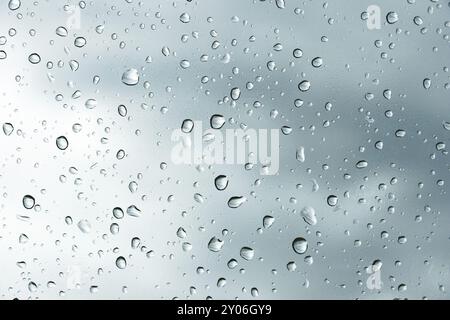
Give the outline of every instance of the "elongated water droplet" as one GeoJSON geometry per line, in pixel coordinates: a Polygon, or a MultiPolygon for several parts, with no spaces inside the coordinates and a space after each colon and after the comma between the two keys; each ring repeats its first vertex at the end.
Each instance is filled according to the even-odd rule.
{"type": "Polygon", "coordinates": [[[247,201],[247,198],[243,196],[238,196],[230,198],[228,202],[228,206],[231,208],[239,208],[243,203],[247,201]]]}
{"type": "Polygon", "coordinates": [[[126,213],[127,211],[127,214],[133,217],[140,217],[141,215],[141,210],[136,207],[135,205],[132,205],[128,207],[126,213]]]}
{"type": "Polygon", "coordinates": [[[272,216],[268,215],[263,218],[263,227],[266,229],[270,228],[273,224],[275,222],[275,218],[272,216]]]}
{"type": "Polygon", "coordinates": [[[310,225],[315,225],[317,224],[317,220],[316,216],[315,209],[309,206],[307,206],[302,209],[300,213],[305,222],[309,224],[310,225]]]}

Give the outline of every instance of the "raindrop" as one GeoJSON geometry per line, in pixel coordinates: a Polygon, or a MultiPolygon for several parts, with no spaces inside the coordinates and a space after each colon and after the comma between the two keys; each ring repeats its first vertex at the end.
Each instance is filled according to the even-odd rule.
{"type": "Polygon", "coordinates": [[[190,119],[185,119],[182,123],[181,128],[182,132],[187,133],[193,132],[192,131],[194,127],[194,122],[190,119]]]}
{"type": "Polygon", "coordinates": [[[247,201],[247,198],[243,196],[237,196],[229,199],[228,204],[229,207],[235,209],[235,208],[239,208],[243,203],[247,201]]]}
{"type": "Polygon", "coordinates": [[[27,209],[32,209],[35,205],[35,198],[33,196],[29,195],[25,195],[22,200],[23,206],[27,209]]]}
{"type": "Polygon", "coordinates": [[[41,58],[38,53],[33,53],[31,54],[30,54],[28,59],[30,63],[34,64],[38,64],[41,60],[41,58]]]}
{"type": "Polygon", "coordinates": [[[78,227],[82,232],[87,234],[88,233],[91,231],[91,225],[89,221],[85,219],[81,220],[80,220],[77,225],[78,227]]]}
{"type": "Polygon", "coordinates": [[[338,202],[338,197],[334,195],[329,195],[331,196],[328,196],[327,200],[327,204],[332,207],[336,206],[338,202]]]}
{"type": "Polygon", "coordinates": [[[125,71],[122,76],[122,81],[125,85],[132,86],[137,85],[139,82],[139,78],[140,78],[139,74],[137,70],[133,68],[132,68],[125,71]]]}
{"type": "Polygon", "coordinates": [[[61,150],[65,150],[67,149],[69,144],[67,138],[63,136],[61,136],[56,139],[56,146],[61,150]]]}
{"type": "Polygon", "coordinates": [[[234,100],[238,100],[239,99],[241,94],[241,90],[238,88],[236,87],[232,89],[230,94],[232,99],[234,100]]]}
{"type": "Polygon", "coordinates": [[[216,114],[211,117],[210,122],[211,128],[216,129],[221,129],[225,123],[225,119],[224,116],[217,114],[216,114]]]}
{"type": "Polygon", "coordinates": [[[21,5],[21,1],[19,0],[10,0],[8,4],[9,9],[11,10],[15,10],[19,9],[21,5]]]}
{"type": "Polygon", "coordinates": [[[307,206],[302,209],[300,213],[305,222],[310,225],[315,225],[317,224],[317,220],[315,212],[315,209],[309,206],[307,206]]]}
{"type": "Polygon", "coordinates": [[[308,243],[307,242],[304,238],[300,237],[299,237],[295,239],[294,240],[292,244],[293,250],[298,254],[303,254],[307,251],[308,247],[308,243]]]}
{"type": "Polygon", "coordinates": [[[125,269],[127,265],[127,261],[126,260],[123,256],[119,256],[116,260],[116,264],[117,268],[121,269],[125,269]]]}
{"type": "Polygon", "coordinates": [[[305,81],[300,82],[298,85],[299,90],[303,92],[309,91],[311,85],[309,81],[307,80],[303,80],[305,81]]]}
{"type": "Polygon", "coordinates": [[[215,237],[214,237],[212,238],[211,238],[208,244],[208,249],[213,252],[219,252],[222,248],[224,244],[225,243],[221,240],[215,237]]]}
{"type": "Polygon", "coordinates": [[[317,57],[313,59],[311,63],[313,67],[317,68],[321,67],[323,63],[323,59],[321,57],[317,57]]]}
{"type": "Polygon", "coordinates": [[[229,182],[227,176],[223,175],[220,175],[216,177],[214,182],[217,190],[222,191],[226,189],[228,185],[229,182]]]}
{"type": "Polygon", "coordinates": [[[139,209],[134,205],[132,205],[128,207],[126,211],[128,215],[129,215],[133,217],[139,217],[141,216],[141,212],[140,209],[139,209]]]}
{"type": "Polygon", "coordinates": [[[14,130],[14,126],[10,123],[4,123],[3,126],[3,131],[6,136],[10,136],[14,130]]]}
{"type": "Polygon", "coordinates": [[[275,222],[275,218],[271,216],[268,215],[263,218],[263,227],[266,229],[270,228],[273,224],[275,222]]]}
{"type": "Polygon", "coordinates": [[[397,22],[399,19],[398,14],[396,12],[392,11],[387,14],[386,19],[389,24],[393,24],[397,22]]]}
{"type": "Polygon", "coordinates": [[[244,259],[248,261],[252,260],[254,258],[254,254],[255,254],[253,249],[248,247],[242,247],[240,251],[240,256],[244,259]]]}

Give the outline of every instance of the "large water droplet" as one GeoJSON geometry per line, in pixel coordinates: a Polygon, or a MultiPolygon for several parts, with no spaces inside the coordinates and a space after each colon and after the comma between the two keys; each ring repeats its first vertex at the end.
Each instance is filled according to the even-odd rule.
{"type": "Polygon", "coordinates": [[[190,133],[193,130],[194,126],[194,122],[190,119],[185,119],[182,123],[181,128],[182,132],[186,133],[190,133]]]}
{"type": "Polygon", "coordinates": [[[10,123],[4,123],[3,126],[3,131],[6,136],[10,136],[14,130],[14,126],[10,123]]]}
{"type": "Polygon", "coordinates": [[[61,136],[56,139],[56,146],[61,150],[65,150],[67,149],[69,144],[67,138],[63,136],[61,136]]]}
{"type": "Polygon", "coordinates": [[[11,10],[15,10],[19,9],[21,5],[21,1],[19,0],[10,0],[8,4],[8,8],[11,10]]]}
{"type": "Polygon", "coordinates": [[[23,206],[27,209],[32,209],[35,205],[35,198],[33,196],[29,195],[25,195],[22,200],[23,206]]]}
{"type": "Polygon", "coordinates": [[[216,190],[222,191],[226,189],[228,185],[229,182],[227,176],[223,175],[220,175],[216,177],[214,183],[215,181],[215,187],[218,189],[216,190]]]}
{"type": "Polygon", "coordinates": [[[238,196],[230,198],[228,202],[228,206],[231,208],[239,208],[243,203],[247,201],[247,198],[243,196],[238,196]]]}
{"type": "Polygon", "coordinates": [[[127,211],[127,214],[133,217],[140,217],[141,215],[141,210],[136,207],[135,205],[132,205],[128,207],[126,213],[127,211]]]}
{"type": "Polygon", "coordinates": [[[133,68],[132,68],[125,71],[122,76],[122,82],[127,85],[129,86],[133,86],[138,84],[139,82],[139,78],[140,78],[139,74],[137,70],[133,68]]]}
{"type": "Polygon", "coordinates": [[[119,256],[116,260],[116,264],[117,268],[121,269],[125,269],[127,265],[127,261],[126,260],[123,256],[119,256]]]}
{"type": "Polygon", "coordinates": [[[28,59],[30,63],[34,64],[38,64],[41,60],[41,58],[38,53],[33,53],[31,54],[30,54],[28,59]]]}
{"type": "Polygon", "coordinates": [[[244,259],[248,261],[252,260],[254,257],[254,255],[255,253],[253,249],[249,247],[242,247],[240,251],[240,256],[244,259]]]}
{"type": "Polygon", "coordinates": [[[210,122],[211,128],[216,129],[221,129],[225,123],[225,119],[224,116],[217,114],[216,114],[211,117],[210,122]]]}
{"type": "Polygon", "coordinates": [[[334,195],[329,195],[327,199],[327,203],[328,205],[333,207],[337,205],[338,201],[338,197],[334,195]]]}
{"type": "Polygon", "coordinates": [[[393,24],[397,22],[399,19],[398,14],[396,12],[392,11],[390,12],[386,15],[386,19],[389,24],[393,24]]]}
{"type": "Polygon", "coordinates": [[[303,254],[307,251],[308,247],[308,243],[307,242],[304,238],[300,237],[299,237],[295,239],[294,240],[292,244],[293,250],[298,254],[303,254]]]}
{"type": "Polygon", "coordinates": [[[213,252],[219,252],[222,248],[224,244],[224,243],[222,240],[215,237],[212,237],[208,243],[208,249],[213,252]]]}
{"type": "Polygon", "coordinates": [[[317,224],[317,220],[315,212],[315,209],[309,206],[307,206],[302,209],[300,213],[305,222],[309,224],[310,225],[315,225],[317,224]]]}

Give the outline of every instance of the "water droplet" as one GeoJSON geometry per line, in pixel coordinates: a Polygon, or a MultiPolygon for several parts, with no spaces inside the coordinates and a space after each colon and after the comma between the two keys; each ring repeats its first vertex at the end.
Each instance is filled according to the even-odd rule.
{"type": "Polygon", "coordinates": [[[305,148],[303,147],[301,147],[296,150],[296,159],[300,162],[305,162],[305,148]]]}
{"type": "Polygon", "coordinates": [[[97,101],[94,99],[88,99],[85,103],[85,107],[88,109],[93,109],[97,107],[97,101]]]}
{"type": "Polygon", "coordinates": [[[235,208],[239,208],[243,203],[247,201],[247,198],[243,196],[237,196],[229,199],[228,204],[229,207],[235,209],[235,208]]]}
{"type": "Polygon", "coordinates": [[[300,213],[305,222],[310,225],[315,225],[317,224],[317,220],[316,216],[315,209],[309,206],[307,206],[302,209],[300,213]]]}
{"type": "Polygon", "coordinates": [[[386,15],[386,19],[389,24],[393,24],[397,22],[399,19],[398,14],[396,12],[392,11],[390,12],[386,15]]]}
{"type": "Polygon", "coordinates": [[[222,240],[215,237],[214,237],[212,238],[211,238],[208,244],[208,249],[213,252],[219,252],[222,248],[224,244],[224,243],[222,240]]]}
{"type": "Polygon", "coordinates": [[[238,88],[236,87],[232,89],[230,94],[232,99],[234,100],[238,100],[239,99],[241,94],[241,90],[238,88]]]}
{"type": "Polygon", "coordinates": [[[123,256],[119,256],[116,260],[116,264],[117,268],[121,269],[125,269],[127,265],[127,261],[126,260],[123,256]]]}
{"type": "Polygon", "coordinates": [[[129,86],[133,86],[138,84],[139,82],[140,77],[138,72],[136,69],[132,68],[125,71],[122,76],[122,82],[125,84],[129,86]]]}
{"type": "Polygon", "coordinates": [[[34,64],[38,64],[41,60],[41,58],[38,53],[33,53],[31,54],[30,54],[28,59],[30,63],[34,64]]]}
{"type": "Polygon", "coordinates": [[[141,210],[136,207],[135,205],[132,205],[128,207],[126,211],[128,215],[132,216],[133,217],[140,217],[141,215],[141,210]]]}
{"type": "Polygon", "coordinates": [[[216,114],[211,117],[210,122],[211,128],[216,129],[221,129],[225,123],[225,119],[224,116],[217,114],[216,114]]]}
{"type": "Polygon", "coordinates": [[[10,123],[4,123],[3,126],[3,131],[6,136],[10,136],[14,130],[14,126],[10,123]]]}
{"type": "Polygon", "coordinates": [[[68,33],[67,29],[65,27],[61,26],[59,26],[56,30],[56,34],[59,36],[63,37],[67,37],[68,33]]]}
{"type": "Polygon", "coordinates": [[[356,163],[356,168],[361,169],[366,168],[368,166],[368,162],[364,160],[362,160],[356,163]]]}
{"type": "Polygon", "coordinates": [[[182,123],[181,128],[182,132],[187,133],[193,132],[192,131],[194,127],[194,122],[190,119],[185,119],[182,123]]]}
{"type": "Polygon", "coordinates": [[[303,51],[301,49],[297,48],[293,50],[293,54],[294,58],[301,58],[303,55],[303,51]]]}
{"type": "Polygon", "coordinates": [[[222,191],[226,189],[228,185],[229,182],[227,176],[223,175],[220,175],[216,177],[214,182],[217,190],[222,191]]]}
{"type": "Polygon", "coordinates": [[[190,21],[190,15],[187,13],[182,13],[179,18],[182,23],[189,23],[190,21]]]}
{"type": "Polygon", "coordinates": [[[19,0],[10,0],[8,4],[8,8],[11,10],[15,10],[19,9],[21,5],[21,1],[19,0]]]}
{"type": "Polygon", "coordinates": [[[300,82],[298,85],[299,90],[303,92],[309,91],[311,85],[309,81],[307,80],[303,80],[305,81],[300,82]]]}
{"type": "Polygon", "coordinates": [[[331,196],[328,196],[327,200],[327,204],[332,207],[336,206],[338,202],[338,197],[334,195],[329,195],[331,196]]]}
{"type": "Polygon", "coordinates": [[[298,254],[303,254],[307,251],[308,247],[308,243],[307,242],[304,238],[300,237],[299,237],[295,239],[294,240],[292,244],[293,250],[298,254]]]}
{"type": "Polygon", "coordinates": [[[271,216],[268,215],[263,218],[263,227],[266,229],[270,228],[273,224],[275,222],[275,218],[272,216],[271,216]]]}
{"type": "Polygon", "coordinates": [[[37,291],[38,290],[38,286],[35,284],[37,283],[35,283],[31,281],[32,282],[29,282],[28,286],[28,290],[33,293],[37,291]]]}
{"type": "Polygon", "coordinates": [[[84,233],[86,233],[86,234],[90,232],[92,227],[89,221],[85,219],[83,219],[79,221],[77,225],[80,230],[84,233]]]}
{"type": "Polygon", "coordinates": [[[248,261],[252,260],[254,258],[254,254],[255,254],[253,249],[249,247],[242,247],[240,251],[240,256],[244,259],[248,261]]]}
{"type": "Polygon", "coordinates": [[[65,150],[67,149],[69,144],[67,138],[63,136],[61,136],[56,139],[56,146],[61,150],[65,150]]]}
{"type": "Polygon", "coordinates": [[[33,196],[29,195],[25,195],[22,200],[23,206],[27,209],[32,209],[35,205],[35,198],[33,196]]]}
{"type": "Polygon", "coordinates": [[[113,216],[117,219],[122,219],[124,217],[124,213],[122,209],[119,207],[115,207],[112,212],[113,212],[113,216]]]}
{"type": "Polygon", "coordinates": [[[285,0],[276,0],[275,2],[277,7],[280,9],[284,9],[285,7],[285,0]]]}
{"type": "Polygon", "coordinates": [[[79,48],[80,48],[85,46],[87,42],[85,38],[83,37],[77,37],[74,41],[74,45],[79,48]]]}
{"type": "Polygon", "coordinates": [[[321,67],[323,63],[323,59],[321,57],[317,57],[313,59],[311,63],[313,67],[317,68],[321,67]]]}

